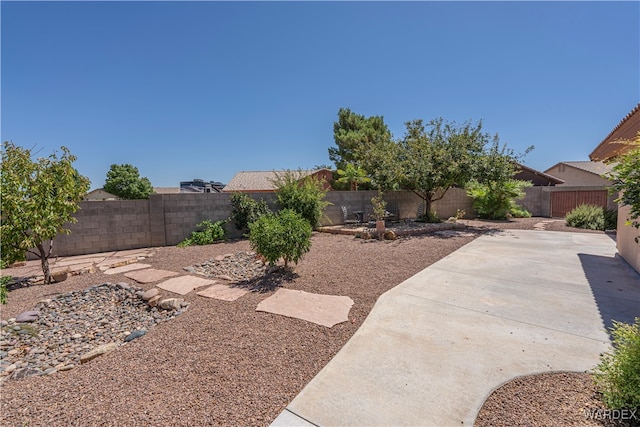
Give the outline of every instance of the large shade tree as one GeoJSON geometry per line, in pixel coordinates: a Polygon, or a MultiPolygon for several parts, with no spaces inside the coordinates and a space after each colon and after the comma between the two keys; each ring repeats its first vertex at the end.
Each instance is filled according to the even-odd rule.
{"type": "Polygon", "coordinates": [[[414,120],[406,123],[406,132],[403,138],[399,143],[401,153],[400,158],[401,172],[400,179],[401,187],[412,191],[424,201],[424,210],[423,215],[429,215],[432,211],[432,206],[435,201],[442,199],[450,188],[454,186],[462,187],[477,175],[485,146],[489,140],[489,136],[482,132],[482,123],[474,124],[466,122],[461,125],[440,118],[430,121],[426,128],[422,120],[414,120]]]}
{"type": "Polygon", "coordinates": [[[138,168],[130,164],[112,164],[109,171],[107,173],[107,177],[103,189],[108,192],[113,194],[123,199],[146,199],[154,192],[153,187],[149,179],[145,177],[140,177],[138,168]]]}
{"type": "Polygon", "coordinates": [[[1,244],[2,262],[11,263],[24,258],[27,252],[35,254],[40,260],[46,283],[51,283],[51,277],[48,260],[52,253],[54,239],[58,233],[70,233],[63,225],[76,222],[72,214],[76,212],[81,201],[89,188],[90,182],[73,167],[73,163],[76,159],[65,146],[61,147],[62,153],[59,159],[55,153],[45,158],[32,159],[32,151],[5,141],[3,145],[1,171],[1,244]]]}

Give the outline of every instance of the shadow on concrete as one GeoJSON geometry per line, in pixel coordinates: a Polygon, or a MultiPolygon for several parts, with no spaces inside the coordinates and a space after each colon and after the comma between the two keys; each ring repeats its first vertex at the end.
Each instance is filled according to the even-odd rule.
{"type": "Polygon", "coordinates": [[[615,321],[632,324],[635,318],[640,316],[640,275],[634,270],[618,255],[611,257],[580,253],[578,254],[584,272],[590,286],[604,325],[611,336],[611,329],[615,321]]]}

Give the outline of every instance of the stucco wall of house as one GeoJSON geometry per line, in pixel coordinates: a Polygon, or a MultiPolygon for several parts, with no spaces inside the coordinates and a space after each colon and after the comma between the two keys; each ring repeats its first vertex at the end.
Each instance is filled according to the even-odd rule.
{"type": "Polygon", "coordinates": [[[544,172],[546,173],[566,181],[562,184],[557,184],[557,186],[610,186],[612,182],[595,174],[576,168],[566,165],[557,165],[544,172]]]}
{"type": "Polygon", "coordinates": [[[623,259],[633,268],[640,273],[640,230],[637,229],[630,225],[625,225],[629,218],[630,210],[630,206],[624,206],[619,208],[618,212],[617,235],[616,239],[618,252],[623,259]],[[639,242],[634,241],[637,238],[639,242]]]}

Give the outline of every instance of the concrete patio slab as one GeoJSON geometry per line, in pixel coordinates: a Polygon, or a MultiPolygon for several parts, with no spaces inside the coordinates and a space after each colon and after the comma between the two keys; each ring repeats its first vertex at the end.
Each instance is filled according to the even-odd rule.
{"type": "Polygon", "coordinates": [[[204,297],[209,298],[227,301],[234,301],[249,292],[245,289],[218,284],[216,284],[206,289],[198,292],[197,291],[197,295],[204,297]]]}
{"type": "Polygon", "coordinates": [[[419,425],[423,426],[472,425],[483,402],[494,389],[515,377],[549,371],[584,371],[594,369],[601,353],[610,349],[610,338],[606,331],[614,320],[628,321],[640,315],[640,276],[616,255],[615,243],[608,235],[511,230],[480,237],[382,295],[361,327],[340,351],[288,406],[271,425],[278,426],[306,425],[379,426],[419,425]]]}
{"type": "Polygon", "coordinates": [[[150,283],[154,282],[170,277],[176,276],[181,274],[173,271],[153,269],[154,268],[148,268],[148,269],[133,271],[126,273],[125,272],[125,276],[136,281],[140,283],[150,283]]]}
{"type": "Polygon", "coordinates": [[[335,325],[348,320],[348,314],[354,302],[351,298],[344,296],[324,295],[314,294],[298,290],[281,289],[281,287],[275,294],[260,302],[255,311],[262,311],[300,319],[331,328],[335,325]]]}
{"type": "Polygon", "coordinates": [[[143,269],[152,267],[148,264],[135,263],[131,263],[133,264],[129,264],[109,269],[104,271],[104,274],[110,275],[122,273],[131,271],[143,269]]]}
{"type": "Polygon", "coordinates": [[[214,284],[216,283],[215,281],[191,276],[182,276],[170,279],[169,279],[157,285],[157,287],[167,291],[182,295],[185,295],[197,288],[214,284]]]}

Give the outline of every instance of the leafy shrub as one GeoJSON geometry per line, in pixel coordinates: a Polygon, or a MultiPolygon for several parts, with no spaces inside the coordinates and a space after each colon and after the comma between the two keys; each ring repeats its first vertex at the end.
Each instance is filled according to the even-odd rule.
{"type": "Polygon", "coordinates": [[[285,171],[284,173],[278,174],[274,183],[276,187],[278,203],[282,209],[290,209],[296,212],[306,219],[313,228],[318,227],[323,216],[324,208],[331,203],[322,200],[325,198],[327,190],[323,188],[323,184],[321,180],[312,176],[308,176],[301,179],[301,172],[285,171]]]}
{"type": "Polygon", "coordinates": [[[249,225],[260,217],[272,213],[264,199],[257,202],[245,193],[236,192],[231,195],[231,202],[232,212],[231,217],[234,221],[236,229],[246,234],[249,229],[249,225]]]}
{"type": "Polygon", "coordinates": [[[0,277],[0,304],[6,304],[8,300],[8,291],[7,286],[12,279],[12,277],[10,276],[4,276],[0,277]]]}
{"type": "Polygon", "coordinates": [[[209,220],[204,220],[196,226],[204,229],[204,230],[192,232],[190,236],[177,245],[179,247],[183,247],[195,245],[205,245],[214,243],[215,241],[226,240],[226,231],[223,225],[228,221],[216,221],[215,223],[209,220]]]}
{"type": "Polygon", "coordinates": [[[505,181],[490,181],[485,183],[481,183],[477,181],[472,181],[467,184],[466,189],[467,195],[474,199],[473,207],[481,218],[496,219],[504,219],[515,216],[523,217],[530,216],[530,213],[516,203],[516,199],[520,199],[525,196],[524,189],[533,185],[530,182],[519,180],[510,179],[505,181]]]}
{"type": "Polygon", "coordinates": [[[296,263],[310,250],[312,229],[308,221],[291,209],[283,209],[277,215],[271,214],[262,216],[249,225],[251,246],[258,254],[262,255],[270,265],[274,265],[280,258],[284,258],[285,269],[290,261],[296,263]]]}
{"type": "Polygon", "coordinates": [[[621,322],[614,321],[614,325],[611,329],[614,345],[613,352],[601,355],[600,361],[593,374],[594,381],[602,394],[604,403],[611,409],[618,410],[625,409],[640,410],[640,318],[636,318],[632,325],[621,322]]]}
{"type": "Polygon", "coordinates": [[[607,230],[616,228],[617,218],[617,211],[614,209],[608,209],[606,210],[599,206],[587,204],[582,204],[566,214],[566,221],[567,225],[572,227],[596,230],[607,230]]]}
{"type": "Polygon", "coordinates": [[[437,212],[432,210],[425,214],[418,217],[417,222],[424,223],[441,223],[442,221],[437,214],[437,212]]]}

